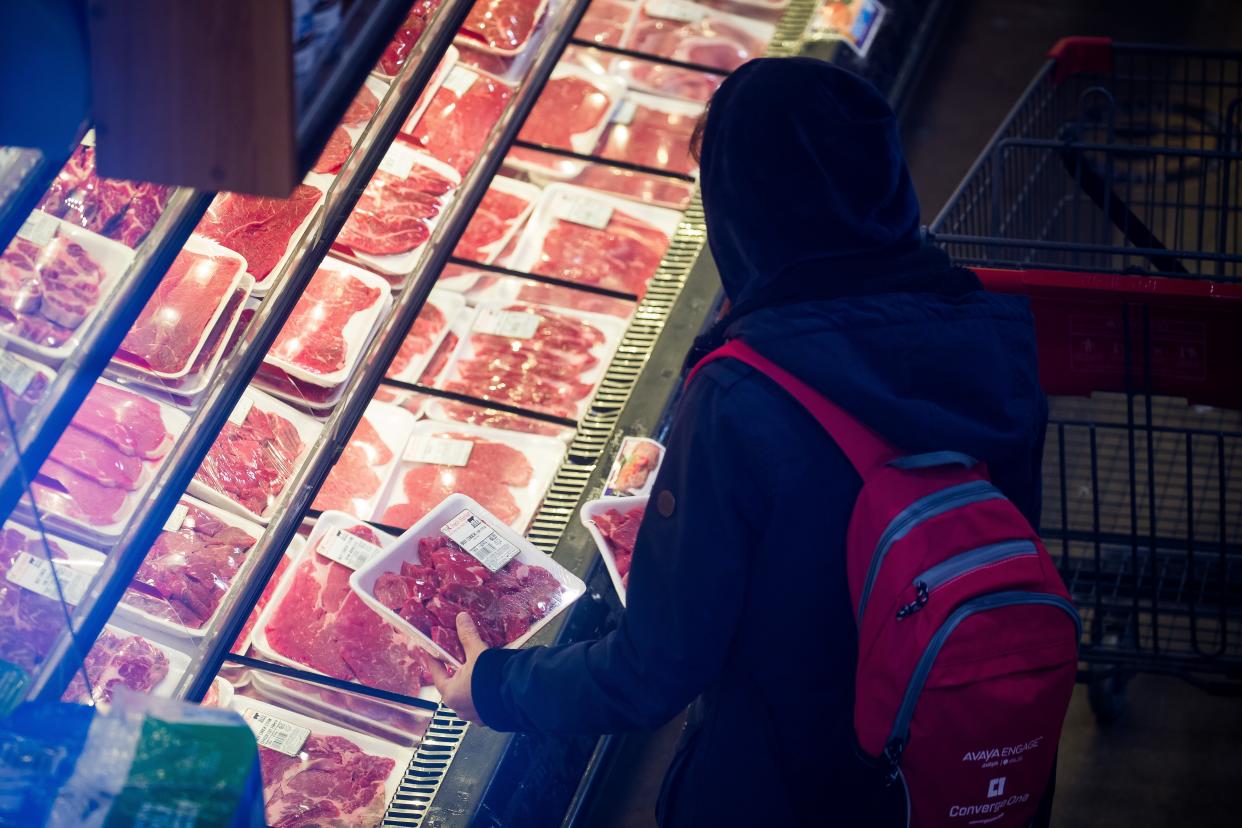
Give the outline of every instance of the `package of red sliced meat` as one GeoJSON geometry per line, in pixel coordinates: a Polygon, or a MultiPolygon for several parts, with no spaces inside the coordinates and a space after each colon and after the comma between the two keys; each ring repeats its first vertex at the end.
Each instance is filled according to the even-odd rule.
{"type": "Polygon", "coordinates": [[[337,460],[313,502],[312,508],[322,511],[332,510],[344,512],[362,520],[371,520],[376,516],[381,499],[398,464],[416,420],[415,415],[400,407],[372,401],[337,460]]]}
{"type": "Polygon", "coordinates": [[[9,347],[56,367],[79,346],[79,331],[87,327],[99,308],[104,306],[135,255],[128,247],[36,210],[31,213],[0,257],[0,337],[9,347]]]}
{"type": "Polygon", "coordinates": [[[284,199],[227,193],[218,194],[194,231],[239,254],[246,260],[248,272],[255,278],[254,293],[264,295],[283,270],[301,238],[312,223],[328,189],[334,181],[332,176],[311,173],[284,199]]]}
{"type": "Polygon", "coordinates": [[[613,317],[523,303],[479,305],[472,320],[469,335],[462,341],[442,375],[436,378],[435,387],[487,401],[496,401],[575,420],[585,412],[591,397],[625,331],[625,322],[613,317]]]}
{"type": "MultiPolygon", "coordinates": [[[[173,443],[188,423],[187,414],[116,384],[101,380],[93,387],[30,484],[35,504],[46,526],[91,544],[108,543],[119,536],[140,502],[147,496],[146,488],[159,469],[173,443]]],[[[24,500],[19,509],[27,512],[30,504],[24,500]]]]}
{"type": "Polygon", "coordinates": [[[203,500],[266,525],[292,477],[297,473],[321,431],[321,423],[286,404],[254,388],[246,388],[191,482],[188,492],[203,500]]]}
{"type": "Polygon", "coordinates": [[[460,666],[465,655],[456,632],[456,615],[468,612],[489,647],[518,647],[586,591],[583,582],[472,499],[459,493],[445,499],[399,538],[356,570],[350,577],[350,588],[396,628],[420,637],[436,656],[460,666]]]}
{"type": "Polygon", "coordinates": [[[547,0],[475,0],[460,29],[459,38],[479,49],[503,56],[513,56],[524,50],[529,44],[547,6],[547,0]]]}
{"type": "MultiPolygon", "coordinates": [[[[611,75],[593,72],[579,65],[562,62],[554,70],[517,137],[523,141],[581,153],[589,153],[593,151],[615,108],[621,101],[625,91],[624,84],[611,75]]],[[[585,162],[535,152],[521,148],[513,148],[506,159],[506,164],[518,169],[530,170],[560,178],[572,177],[580,172],[585,162]]]]}
{"type": "Polygon", "coordinates": [[[546,188],[524,230],[510,263],[513,268],[642,296],[655,273],[681,220],[680,213],[569,185],[555,184],[546,188]]]}
{"type": "Polygon", "coordinates": [[[580,521],[588,530],[595,542],[603,559],[622,606],[626,606],[626,595],[630,566],[637,535],[649,498],[645,495],[629,497],[608,497],[587,502],[580,510],[580,521]]]}
{"type": "MultiPolygon", "coordinates": [[[[255,626],[273,596],[287,569],[301,558],[307,540],[300,535],[295,535],[286,548],[273,573],[261,593],[237,638],[230,649],[231,653],[244,655],[250,650],[255,626]]],[[[240,686],[243,682],[230,677],[230,681],[236,686],[240,686]]],[[[246,671],[243,675],[249,680],[250,672],[246,671]]],[[[222,674],[228,667],[226,663],[221,669],[222,674]]]]}
{"type": "Polygon", "coordinates": [[[615,111],[596,151],[601,157],[684,174],[695,174],[699,166],[690,153],[691,137],[704,108],[702,104],[636,92],[629,92],[615,111]]]}
{"type": "Polygon", "coordinates": [[[482,150],[493,127],[499,120],[512,94],[511,88],[492,76],[459,63],[454,66],[435,93],[421,117],[408,119],[402,130],[416,146],[432,156],[452,166],[462,175],[467,173],[482,150]]]}
{"type": "Polygon", "coordinates": [[[444,424],[463,423],[486,427],[503,431],[552,437],[568,445],[577,431],[572,428],[490,408],[427,395],[421,413],[426,419],[444,424]]]}
{"type": "Polygon", "coordinates": [[[467,304],[450,319],[448,327],[439,344],[426,362],[417,380],[418,384],[431,387],[437,387],[445,380],[447,368],[463,341],[468,338],[475,310],[467,304]]]}
{"type": "Polygon", "coordinates": [[[333,249],[389,276],[390,283],[399,288],[420,260],[423,247],[438,223],[444,209],[452,199],[462,179],[455,169],[401,141],[396,141],[391,146],[333,245],[333,249]]]}
{"type": "Polygon", "coordinates": [[[399,73],[409,57],[426,27],[429,19],[439,5],[440,0],[417,0],[373,70],[375,74],[385,79],[390,80],[399,73]]]}
{"type": "Polygon", "coordinates": [[[3,396],[6,414],[0,416],[0,450],[15,443],[14,429],[19,430],[36,407],[43,401],[56,373],[46,366],[11,352],[0,350],[0,392],[3,396]]]}
{"type": "MultiPolygon", "coordinates": [[[[774,25],[725,12],[687,0],[644,0],[639,15],[624,45],[639,52],[731,71],[752,58],[760,57],[775,31],[774,25]]],[[[614,66],[630,87],[705,102],[722,80],[701,73],[628,58],[619,58],[614,66]]]]}
{"type": "Polygon", "coordinates": [[[461,294],[447,290],[433,289],[410,330],[407,334],[386,372],[386,378],[413,384],[418,382],[425,369],[450,331],[453,321],[464,312],[467,302],[461,294]]]}
{"type": "Polygon", "coordinates": [[[637,15],[638,3],[631,0],[592,0],[575,33],[577,39],[590,41],[604,46],[621,47],[637,15]]]}
{"type": "Polygon", "coordinates": [[[637,308],[636,302],[587,292],[569,287],[510,276],[494,276],[465,293],[466,300],[472,304],[520,302],[538,304],[611,316],[628,321],[637,308]]]}
{"type": "Polygon", "coordinates": [[[493,263],[526,219],[540,193],[540,188],[532,184],[501,176],[497,176],[492,180],[484,197],[472,217],[453,254],[457,257],[486,264],[493,263]]]}
{"type": "Polygon", "coordinates": [[[507,524],[520,531],[526,528],[553,479],[566,451],[566,444],[555,438],[460,423],[442,423],[422,419],[411,430],[397,473],[392,479],[382,507],[377,513],[377,521],[385,525],[405,529],[415,524],[450,494],[459,493],[472,497],[507,524]]]}
{"type": "Polygon", "coordinates": [[[123,686],[135,692],[170,698],[178,683],[189,667],[191,659],[189,655],[165,643],[120,624],[109,623],[100,634],[84,660],[84,671],[90,682],[89,687],[80,669],[62,696],[63,701],[92,705],[108,705],[117,689],[123,686]]]}
{"type": "Polygon", "coordinates": [[[412,748],[399,746],[366,734],[249,697],[235,696],[230,706],[245,719],[255,733],[258,743],[267,824],[279,828],[309,828],[313,826],[372,826],[381,824],[388,802],[392,799],[413,755],[412,748]]]}
{"type": "Polygon", "coordinates": [[[313,173],[336,175],[348,158],[365,128],[377,110],[380,102],[387,94],[389,84],[376,77],[372,76],[366,80],[337,127],[333,132],[312,169],[313,173]]]}
{"type": "Polygon", "coordinates": [[[380,554],[380,547],[392,542],[394,538],[340,512],[328,511],[317,520],[302,556],[287,569],[255,626],[252,645],[258,655],[279,663],[386,690],[433,699],[438,698],[428,673],[425,654],[414,637],[395,629],[349,589],[349,576],[369,558],[380,554]]]}
{"type": "Polygon", "coordinates": [[[437,280],[437,288],[460,293],[465,293],[474,287],[481,278],[489,275],[485,271],[460,264],[449,263],[444,266],[437,280]]]}
{"type": "Polygon", "coordinates": [[[180,500],[152,545],[118,608],[120,614],[136,618],[138,623],[181,636],[200,637],[212,627],[224,598],[251,549],[263,533],[262,527],[241,517],[185,495],[180,500]]]}
{"type": "Polygon", "coordinates": [[[581,187],[612,193],[635,201],[683,211],[687,208],[696,188],[691,183],[645,173],[641,173],[602,164],[590,164],[569,182],[581,187]]]}

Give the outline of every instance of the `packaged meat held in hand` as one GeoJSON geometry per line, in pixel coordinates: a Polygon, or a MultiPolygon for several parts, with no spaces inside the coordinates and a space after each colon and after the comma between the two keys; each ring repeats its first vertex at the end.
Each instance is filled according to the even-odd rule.
{"type": "Polygon", "coordinates": [[[509,87],[491,76],[462,65],[454,66],[419,119],[408,121],[402,129],[421,150],[453,167],[462,175],[466,174],[483,148],[491,130],[499,120],[512,93],[509,87]]]}
{"type": "Polygon", "coordinates": [[[465,311],[466,301],[461,295],[450,291],[433,289],[385,374],[387,378],[409,383],[417,383],[439,347],[449,333],[453,322],[465,311]]]}
{"type": "Polygon", "coordinates": [[[533,185],[497,175],[492,181],[484,197],[472,217],[454,251],[456,257],[486,264],[493,263],[526,219],[540,193],[539,188],[533,185]]]}
{"type": "Polygon", "coordinates": [[[564,456],[566,444],[558,439],[463,424],[448,424],[425,420],[417,423],[410,434],[398,473],[394,476],[378,522],[403,529],[414,525],[450,494],[458,493],[470,496],[507,524],[521,531],[529,523],[564,456]]]}
{"type": "MultiPolygon", "coordinates": [[[[380,532],[347,515],[329,511],[319,517],[302,557],[287,570],[256,627],[253,640],[254,650],[278,662],[316,671],[333,677],[412,696],[431,683],[424,654],[413,636],[393,627],[348,587],[352,572],[367,559],[380,554],[380,547],[393,541],[392,536],[380,532]]],[[[423,696],[435,695],[430,687],[423,696]]]]}
{"type": "Polygon", "coordinates": [[[650,279],[655,275],[681,219],[678,213],[569,185],[555,184],[545,189],[517,245],[510,265],[516,269],[642,296],[650,279]]]}
{"type": "Polygon", "coordinates": [[[363,520],[371,520],[376,516],[380,499],[384,493],[416,421],[415,415],[397,406],[372,401],[337,460],[313,502],[312,508],[322,511],[331,510],[341,511],[363,520]]]}
{"type": "Polygon", "coordinates": [[[266,525],[289,479],[298,471],[321,429],[321,424],[284,403],[249,387],[239,400],[191,482],[190,491],[195,496],[266,525]]]}
{"type": "Polygon", "coordinates": [[[131,248],[139,247],[162,214],[173,188],[167,186],[99,177],[96,172],[94,146],[80,145],[53,181],[38,208],[42,212],[64,219],[70,223],[119,242],[131,248]]]}
{"type": "Polygon", "coordinates": [[[90,680],[89,687],[83,676],[83,670],[78,670],[62,697],[63,701],[92,705],[110,704],[118,687],[123,686],[134,692],[169,697],[190,665],[189,656],[116,625],[109,624],[100,634],[83,662],[85,673],[90,680]]]}
{"type": "Polygon", "coordinates": [[[547,0],[475,0],[460,30],[461,38],[475,44],[477,48],[484,49],[505,56],[515,55],[526,47],[546,8],[547,0]]]}
{"type": "Polygon", "coordinates": [[[413,632],[429,644],[435,654],[459,665],[465,657],[456,629],[456,616],[468,612],[488,647],[518,647],[586,590],[582,582],[467,496],[451,495],[396,541],[350,576],[350,588],[400,629],[413,632]]]}
{"type": "Polygon", "coordinates": [[[645,495],[636,497],[607,497],[585,503],[580,512],[580,520],[593,537],[609,572],[610,578],[621,602],[625,607],[628,578],[637,537],[649,498],[645,495]]]}
{"type": "Polygon", "coordinates": [[[683,174],[694,174],[699,166],[689,153],[692,135],[703,110],[703,105],[635,92],[627,94],[615,112],[597,150],[602,157],[683,174]]]}
{"type": "MultiPolygon", "coordinates": [[[[615,107],[620,103],[625,91],[624,84],[609,75],[596,73],[576,65],[562,63],[557,66],[519,133],[518,140],[581,153],[589,153],[593,151],[615,107]]],[[[514,147],[509,154],[505,163],[526,170],[549,173],[559,177],[570,177],[580,172],[585,162],[514,147]]]]}

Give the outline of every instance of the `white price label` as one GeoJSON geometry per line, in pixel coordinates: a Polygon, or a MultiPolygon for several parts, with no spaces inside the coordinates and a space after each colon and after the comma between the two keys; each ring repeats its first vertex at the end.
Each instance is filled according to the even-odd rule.
{"type": "Polygon", "coordinates": [[[165,523],[163,529],[169,532],[178,532],[183,528],[189,509],[188,504],[182,503],[178,503],[174,508],[165,523]]]}
{"type": "Polygon", "coordinates": [[[409,462],[426,463],[438,465],[462,467],[468,464],[474,444],[469,440],[433,436],[427,435],[411,441],[405,453],[403,459],[409,462]]]}
{"type": "Polygon", "coordinates": [[[691,23],[697,22],[708,15],[708,9],[693,3],[682,0],[648,0],[644,8],[647,16],[691,23]]]}
{"type": "Polygon", "coordinates": [[[366,563],[376,554],[381,551],[381,547],[371,543],[351,533],[344,529],[338,528],[334,534],[321,541],[317,548],[318,552],[324,556],[353,570],[358,569],[366,563]]]}
{"type": "Polygon", "coordinates": [[[6,352],[0,351],[0,382],[18,397],[23,396],[36,375],[37,371],[15,356],[6,352]]]}
{"type": "Polygon", "coordinates": [[[261,712],[249,707],[242,715],[254,732],[259,745],[290,756],[297,756],[310,734],[309,729],[261,712]]]}
{"type": "Polygon", "coordinates": [[[638,106],[637,102],[631,99],[625,99],[621,103],[614,112],[611,119],[612,123],[623,125],[627,125],[631,123],[635,117],[638,106]]]}
{"type": "Polygon", "coordinates": [[[57,233],[57,222],[55,218],[36,209],[27,218],[17,232],[18,236],[40,247],[46,246],[57,233]]]}
{"type": "Polygon", "coordinates": [[[601,230],[607,227],[611,219],[613,207],[607,202],[580,195],[567,195],[557,200],[555,211],[557,218],[563,220],[601,230]]]}
{"type": "Polygon", "coordinates": [[[56,561],[51,564],[46,560],[22,551],[16,557],[6,576],[9,581],[25,589],[59,602],[62,592],[66,602],[76,605],[80,602],[98,567],[97,563],[86,570],[65,561],[56,561]],[[59,593],[56,584],[57,579],[60,583],[59,593]]]}
{"type": "Polygon", "coordinates": [[[229,422],[236,426],[241,427],[244,423],[254,403],[253,398],[242,396],[238,401],[228,418],[229,422]]]}
{"type": "Polygon", "coordinates": [[[446,535],[479,561],[492,572],[498,571],[519,554],[519,548],[508,541],[469,510],[463,510],[441,528],[441,532],[446,535]]]}
{"type": "Polygon", "coordinates": [[[398,141],[392,144],[379,165],[379,169],[389,174],[402,179],[407,178],[412,170],[417,158],[417,152],[409,146],[398,141]]]}
{"type": "Polygon", "coordinates": [[[91,147],[93,148],[96,144],[96,137],[95,130],[92,128],[86,132],[81,141],[81,146],[91,147]]]}
{"type": "Polygon", "coordinates": [[[476,332],[517,339],[530,339],[535,335],[542,321],[542,317],[537,314],[521,311],[513,311],[484,308],[479,313],[472,328],[476,332]]]}
{"type": "Polygon", "coordinates": [[[450,71],[441,86],[453,92],[459,98],[463,97],[478,79],[478,74],[463,66],[454,66],[450,71]]]}

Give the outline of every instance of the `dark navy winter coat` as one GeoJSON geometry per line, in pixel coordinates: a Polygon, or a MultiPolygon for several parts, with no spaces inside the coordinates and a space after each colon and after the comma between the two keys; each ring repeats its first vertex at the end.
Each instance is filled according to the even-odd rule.
{"type": "MultiPolygon", "coordinates": [[[[487,650],[477,662],[471,687],[480,716],[491,728],[555,733],[602,733],[655,728],[700,696],[695,724],[673,764],[662,800],[662,825],[889,826],[904,824],[904,803],[855,754],[851,728],[855,639],[844,561],[845,530],[861,482],[843,455],[809,415],[768,380],[736,362],[716,362],[689,386],[668,436],[668,452],[640,531],[629,579],[628,608],[618,628],[598,641],[516,651],[487,650]]],[[[900,153],[893,116],[874,89],[836,69],[815,61],[787,60],[749,63],[722,85],[707,120],[702,173],[711,247],[735,310],[725,327],[910,452],[952,449],[986,460],[998,486],[1035,522],[1039,506],[1039,472],[1046,407],[1037,379],[1032,321],[1024,300],[990,294],[918,240],[918,209],[900,153]],[[820,109],[818,124],[786,108],[807,105],[807,90],[820,109]],[[801,95],[781,97],[795,83],[801,95]]]]}

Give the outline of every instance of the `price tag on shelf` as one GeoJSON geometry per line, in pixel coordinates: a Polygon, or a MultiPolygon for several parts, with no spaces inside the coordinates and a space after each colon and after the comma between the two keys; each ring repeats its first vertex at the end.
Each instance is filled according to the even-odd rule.
{"type": "Polygon", "coordinates": [[[559,219],[601,230],[607,227],[612,215],[613,209],[612,205],[604,201],[581,195],[574,194],[561,196],[555,203],[555,214],[559,219]]]}
{"type": "Polygon", "coordinates": [[[310,734],[310,730],[274,716],[266,714],[249,707],[242,715],[254,733],[259,745],[279,752],[289,756],[297,756],[310,734]]]}
{"type": "Polygon", "coordinates": [[[250,397],[242,396],[238,401],[227,420],[234,425],[239,427],[243,425],[250,411],[254,404],[254,400],[250,397]]]}
{"type": "Polygon", "coordinates": [[[529,339],[534,336],[542,322],[542,317],[534,313],[484,308],[479,313],[472,328],[475,332],[517,339],[529,339]]]}
{"type": "Polygon", "coordinates": [[[38,210],[31,212],[17,232],[18,236],[40,247],[46,246],[56,234],[57,228],[57,220],[53,217],[38,210]]]}
{"type": "Polygon", "coordinates": [[[0,382],[18,397],[24,395],[36,375],[37,371],[17,357],[5,351],[0,351],[0,382]]]}
{"type": "Polygon", "coordinates": [[[326,557],[351,569],[358,569],[366,563],[376,554],[381,551],[381,547],[367,541],[342,528],[338,528],[334,534],[321,541],[316,551],[326,557]]]}
{"type": "Polygon", "coordinates": [[[632,122],[637,110],[638,106],[637,102],[631,99],[625,99],[616,108],[611,118],[612,123],[620,125],[627,125],[632,122]]]}
{"type": "Polygon", "coordinates": [[[677,21],[694,23],[707,16],[708,10],[702,6],[683,0],[648,0],[644,7],[645,13],[649,16],[677,21]]]}
{"type": "Polygon", "coordinates": [[[456,94],[459,98],[463,97],[478,79],[478,74],[463,66],[454,66],[441,85],[456,94]]]}
{"type": "Polygon", "coordinates": [[[19,552],[6,574],[7,580],[25,589],[59,602],[62,592],[67,603],[75,605],[80,602],[99,566],[91,566],[89,572],[66,561],[56,561],[52,563],[26,552],[19,552]],[[60,583],[59,593],[56,584],[57,579],[60,583]]]}
{"type": "Polygon", "coordinates": [[[86,132],[81,141],[81,146],[91,147],[95,147],[96,143],[96,137],[95,130],[92,128],[86,132]]]}
{"type": "Polygon", "coordinates": [[[519,549],[507,540],[467,509],[459,513],[441,528],[441,532],[455,542],[492,572],[498,571],[519,554],[519,549]]]}
{"type": "Polygon", "coordinates": [[[178,503],[171,512],[163,527],[164,531],[175,532],[179,531],[183,528],[189,509],[188,504],[182,503],[178,503]]]}
{"type": "Polygon", "coordinates": [[[398,141],[392,144],[379,165],[379,169],[389,174],[403,179],[408,177],[412,170],[417,158],[417,152],[410,146],[398,141]]]}
{"type": "Polygon", "coordinates": [[[432,436],[428,435],[411,441],[403,457],[405,461],[440,465],[462,467],[468,464],[474,445],[473,441],[467,440],[432,436]]]}

